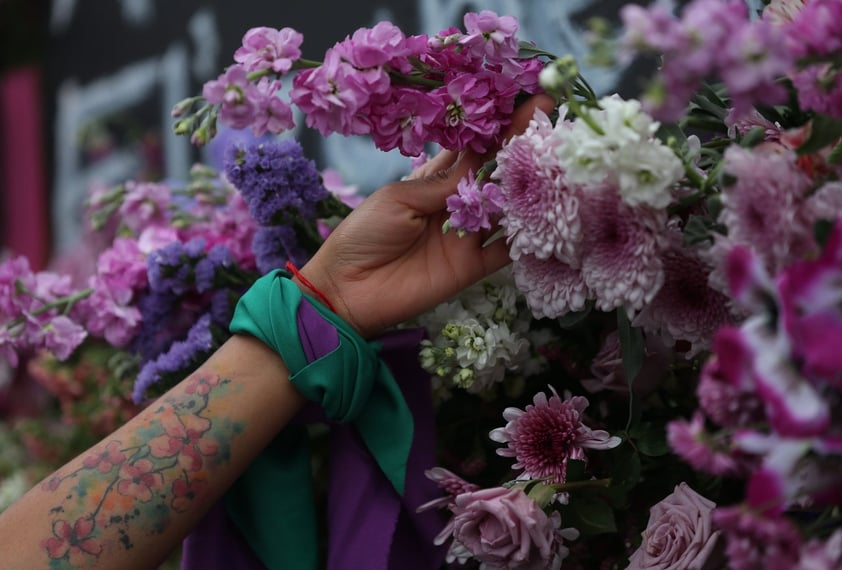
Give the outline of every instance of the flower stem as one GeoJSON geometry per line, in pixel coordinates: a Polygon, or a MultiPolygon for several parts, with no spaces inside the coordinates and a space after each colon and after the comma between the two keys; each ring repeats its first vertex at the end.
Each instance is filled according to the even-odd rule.
{"type": "Polygon", "coordinates": [[[563,492],[588,488],[609,488],[612,480],[611,478],[604,478],[602,479],[597,479],[582,481],[569,482],[550,485],[557,491],[563,492]]]}

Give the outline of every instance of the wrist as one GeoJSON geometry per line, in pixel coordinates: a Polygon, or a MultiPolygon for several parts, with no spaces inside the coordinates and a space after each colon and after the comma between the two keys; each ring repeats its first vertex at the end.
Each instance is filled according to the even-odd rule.
{"type": "Polygon", "coordinates": [[[351,326],[362,336],[366,336],[363,330],[353,318],[341,295],[338,295],[330,280],[320,278],[320,272],[311,270],[307,265],[300,269],[290,262],[287,262],[286,269],[291,275],[290,280],[298,286],[302,291],[315,298],[351,326]]]}

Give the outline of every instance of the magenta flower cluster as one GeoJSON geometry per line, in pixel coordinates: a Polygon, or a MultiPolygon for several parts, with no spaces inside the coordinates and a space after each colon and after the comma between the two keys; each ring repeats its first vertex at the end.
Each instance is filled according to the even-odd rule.
{"type": "Polygon", "coordinates": [[[517,20],[485,11],[464,16],[465,31],[451,28],[431,37],[424,35],[407,36],[393,24],[383,21],[371,28],[362,28],[327,50],[321,64],[300,60],[302,35],[290,29],[255,28],[249,31],[235,55],[236,64],[229,67],[220,77],[206,84],[202,93],[207,101],[219,107],[219,120],[235,128],[252,127],[256,135],[281,132],[293,128],[291,102],[306,115],[306,124],[324,134],[370,135],[380,150],[398,149],[409,157],[421,154],[426,143],[435,142],[448,149],[471,148],[482,153],[500,140],[502,130],[508,125],[516,96],[522,92],[533,93],[538,90],[538,73],[542,65],[538,60],[518,58],[517,20]],[[294,75],[288,103],[280,97],[281,78],[297,66],[302,69],[294,75]]]}

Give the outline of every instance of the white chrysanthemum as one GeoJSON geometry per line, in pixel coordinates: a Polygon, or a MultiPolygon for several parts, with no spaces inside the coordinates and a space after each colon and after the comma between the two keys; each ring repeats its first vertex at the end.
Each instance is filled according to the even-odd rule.
{"type": "Polygon", "coordinates": [[[596,132],[593,127],[581,118],[577,118],[556,148],[558,158],[565,172],[566,184],[591,186],[605,183],[616,184],[624,201],[631,205],[643,204],[658,208],[665,208],[671,200],[670,188],[683,176],[683,165],[671,150],[653,136],[660,125],[640,109],[640,102],[633,100],[625,101],[615,95],[600,100],[601,110],[589,111],[588,118],[603,134],[596,132]]]}
{"type": "Polygon", "coordinates": [[[568,123],[562,120],[565,110],[562,106],[559,110],[560,118],[556,127],[542,111],[538,110],[524,133],[512,138],[497,155],[497,166],[492,177],[497,178],[504,197],[503,216],[500,222],[506,232],[512,258],[517,259],[524,254],[531,254],[543,260],[552,256],[576,265],[578,256],[578,248],[583,232],[578,213],[578,191],[564,184],[564,173],[556,156],[556,149],[567,134],[568,123]]]}

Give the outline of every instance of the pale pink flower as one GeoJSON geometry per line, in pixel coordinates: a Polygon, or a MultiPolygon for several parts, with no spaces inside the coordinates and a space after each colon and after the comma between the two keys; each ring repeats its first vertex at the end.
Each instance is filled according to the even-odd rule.
{"type": "Polygon", "coordinates": [[[261,137],[267,133],[278,134],[291,129],[295,127],[291,106],[277,95],[281,88],[281,82],[264,77],[259,80],[252,89],[253,97],[256,106],[254,118],[251,125],[254,137],[261,137]]]}
{"type": "Polygon", "coordinates": [[[168,225],[170,220],[169,207],[172,201],[172,194],[169,185],[156,183],[128,181],[125,185],[125,195],[118,211],[122,222],[134,233],[138,233],[146,227],[154,225],[168,225]]]}
{"type": "Polygon", "coordinates": [[[216,79],[206,82],[203,87],[203,96],[209,103],[220,105],[219,120],[235,129],[241,129],[250,126],[258,109],[254,96],[254,86],[248,81],[246,69],[241,65],[236,64],[227,68],[227,70],[216,79]]]}
{"type": "Polygon", "coordinates": [[[469,170],[467,178],[461,178],[457,186],[457,193],[447,197],[446,206],[450,216],[449,221],[452,228],[461,232],[477,232],[483,229],[492,229],[492,224],[503,211],[504,198],[498,185],[492,182],[478,183],[475,178],[473,171],[469,170]]]}
{"type": "Polygon", "coordinates": [[[520,489],[496,487],[461,494],[456,497],[453,509],[453,537],[455,542],[461,545],[488,570],[535,570],[551,568],[565,558],[569,551],[564,545],[564,539],[576,538],[579,534],[572,529],[560,529],[561,519],[558,513],[549,516],[520,489]]]}
{"type": "Polygon", "coordinates": [[[630,557],[628,570],[703,570],[710,559],[712,563],[722,554],[718,552],[721,532],[713,529],[711,514],[716,504],[697,493],[683,482],[676,486],[674,492],[662,500],[651,508],[648,524],[642,535],[642,544],[630,557]]]}
{"type": "Polygon", "coordinates": [[[561,483],[565,481],[568,459],[586,460],[585,449],[610,449],[620,444],[621,439],[603,430],[593,430],[584,423],[584,412],[589,403],[586,397],[576,396],[562,400],[554,389],[550,386],[551,395],[549,399],[544,392],[536,393],[532,403],[524,409],[509,407],[504,410],[503,416],[508,422],[505,427],[493,429],[490,433],[491,440],[508,445],[497,450],[498,455],[517,458],[513,469],[522,470],[521,478],[532,479],[549,478],[550,482],[561,483]]]}
{"type": "Polygon", "coordinates": [[[842,567],[842,530],[836,530],[827,540],[813,539],[802,546],[798,564],[793,570],[836,570],[842,567]]]}
{"type": "Polygon", "coordinates": [[[590,295],[589,290],[583,279],[579,270],[553,257],[542,260],[530,254],[523,254],[513,264],[513,275],[517,289],[524,294],[528,306],[535,318],[556,318],[568,313],[583,310],[590,295]]]}
{"type": "Polygon", "coordinates": [[[772,0],[763,8],[762,19],[776,25],[782,25],[792,23],[798,16],[799,12],[803,9],[805,4],[804,0],[772,0]]]}
{"type": "MultiPolygon", "coordinates": [[[[561,143],[563,125],[556,128],[542,111],[537,110],[525,133],[511,138],[497,155],[497,167],[492,177],[499,179],[504,198],[504,215],[500,223],[505,228],[512,259],[517,260],[524,254],[530,254],[540,259],[546,259],[552,256],[578,268],[580,243],[584,234],[579,209],[580,194],[578,190],[566,186],[563,182],[564,171],[560,166],[556,157],[556,150],[561,143]]],[[[566,111],[562,108],[559,112],[562,117],[566,111]]]]}
{"type": "Polygon", "coordinates": [[[464,15],[465,34],[459,39],[458,43],[483,54],[492,61],[516,57],[520,48],[516,35],[519,25],[517,20],[511,16],[499,16],[490,10],[484,10],[478,13],[470,12],[464,15]]]}
{"type": "Polygon", "coordinates": [[[404,87],[394,87],[386,93],[373,97],[365,112],[368,116],[372,140],[379,149],[387,151],[397,148],[406,156],[416,156],[423,152],[426,141],[432,137],[430,130],[433,125],[440,121],[445,109],[441,101],[415,89],[404,87]]]}
{"type": "Polygon", "coordinates": [[[292,28],[275,29],[267,27],[256,27],[247,31],[242,40],[242,46],[235,51],[234,60],[242,65],[249,72],[267,69],[279,74],[286,74],[291,70],[293,63],[301,57],[300,45],[303,41],[303,35],[292,28]]]}
{"type": "Polygon", "coordinates": [[[106,282],[95,276],[90,278],[89,284],[94,290],[90,296],[77,304],[74,310],[85,321],[87,330],[92,334],[102,336],[112,345],[116,347],[124,347],[133,339],[140,327],[142,318],[139,310],[135,307],[120,299],[115,298],[106,282]]]}
{"type": "Polygon", "coordinates": [[[583,192],[581,208],[581,223],[586,230],[582,247],[581,264],[582,277],[594,297],[598,309],[605,311],[621,308],[630,313],[637,312],[653,299],[661,287],[664,279],[663,263],[660,253],[666,244],[664,235],[666,219],[666,212],[643,206],[633,207],[622,201],[616,189],[606,188],[590,188],[583,192]]]}

